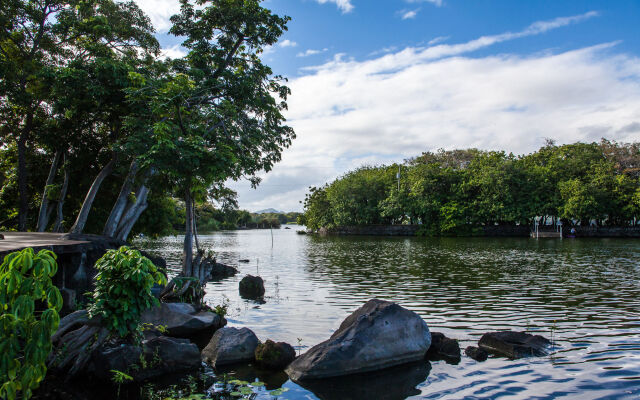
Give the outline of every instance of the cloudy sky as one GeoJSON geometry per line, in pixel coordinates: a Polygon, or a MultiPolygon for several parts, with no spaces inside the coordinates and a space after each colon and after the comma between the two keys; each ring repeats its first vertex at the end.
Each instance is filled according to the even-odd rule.
{"type": "MultiPolygon", "coordinates": [[[[549,137],[560,143],[598,140],[602,137],[622,141],[640,141],[640,2],[633,0],[600,1],[426,0],[267,0],[262,4],[277,13],[293,17],[280,43],[267,51],[264,60],[278,74],[287,75],[292,92],[286,117],[298,136],[277,167],[265,176],[257,191],[244,182],[230,184],[239,194],[240,207],[253,211],[270,207],[286,211],[299,211],[308,186],[322,184],[357,166],[397,162],[429,150],[477,147],[523,154],[536,150],[549,137]]],[[[180,39],[167,35],[168,18],[178,10],[177,0],[136,0],[153,20],[166,56],[181,56],[180,39]]]]}

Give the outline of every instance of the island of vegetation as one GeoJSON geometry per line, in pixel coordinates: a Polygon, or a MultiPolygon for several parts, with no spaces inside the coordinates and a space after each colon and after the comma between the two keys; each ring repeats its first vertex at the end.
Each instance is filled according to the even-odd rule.
{"type": "Polygon", "coordinates": [[[535,221],[557,225],[559,220],[564,226],[602,226],[635,227],[640,216],[640,143],[618,143],[604,139],[598,143],[580,143],[557,145],[551,141],[534,153],[523,155],[508,154],[500,151],[486,151],[475,149],[426,152],[401,164],[363,167],[349,172],[322,187],[311,187],[304,203],[304,213],[299,221],[313,231],[324,228],[330,231],[342,227],[402,224],[417,225],[416,233],[430,236],[482,234],[482,228],[489,226],[533,226],[535,221]]]}

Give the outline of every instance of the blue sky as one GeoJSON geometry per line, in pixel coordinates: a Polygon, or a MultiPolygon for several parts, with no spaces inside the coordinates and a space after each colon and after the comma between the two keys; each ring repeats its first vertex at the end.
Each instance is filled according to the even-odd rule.
{"type": "MultiPolygon", "coordinates": [[[[518,153],[534,152],[548,137],[561,142],[596,141],[603,137],[623,141],[640,141],[640,1],[408,0],[266,0],[264,6],[293,18],[279,44],[268,50],[263,57],[276,73],[289,77],[292,92],[286,117],[299,136],[277,167],[265,176],[261,187],[255,191],[243,182],[230,184],[239,194],[240,207],[252,210],[270,207],[285,210],[298,210],[308,186],[322,184],[359,165],[399,161],[429,150],[474,147],[518,153]]],[[[168,56],[180,56],[179,39],[167,36],[168,18],[177,8],[176,0],[137,0],[158,28],[158,37],[168,56]]]]}

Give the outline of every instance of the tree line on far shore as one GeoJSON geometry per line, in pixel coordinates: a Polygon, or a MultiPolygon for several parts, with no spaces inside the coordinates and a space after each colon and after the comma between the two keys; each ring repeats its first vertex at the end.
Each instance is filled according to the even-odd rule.
{"type": "MultiPolygon", "coordinates": [[[[198,233],[205,233],[223,230],[280,228],[282,225],[295,223],[301,214],[296,212],[282,213],[252,213],[246,210],[237,209],[236,204],[222,203],[217,207],[209,202],[196,202],[194,209],[194,220],[195,228],[198,233]]],[[[162,206],[142,215],[135,228],[135,233],[141,233],[146,236],[154,237],[184,233],[184,223],[186,212],[184,201],[174,198],[167,198],[162,206]]]]}
{"type": "Polygon", "coordinates": [[[376,166],[367,166],[348,172],[336,180],[321,187],[311,187],[304,202],[304,214],[300,221],[311,229],[380,224],[422,224],[421,234],[430,235],[470,235],[481,226],[497,225],[533,224],[536,217],[561,221],[565,224],[623,226],[635,225],[640,214],[640,143],[619,143],[603,139],[598,143],[578,143],[558,145],[549,140],[538,151],[525,155],[508,154],[503,151],[484,151],[475,149],[428,152],[399,164],[376,166]]]}

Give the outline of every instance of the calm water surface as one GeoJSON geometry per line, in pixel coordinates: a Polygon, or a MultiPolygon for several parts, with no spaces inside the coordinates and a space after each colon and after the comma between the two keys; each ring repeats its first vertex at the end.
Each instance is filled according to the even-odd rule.
{"type": "MultiPolygon", "coordinates": [[[[229,302],[229,326],[248,326],[264,341],[268,338],[298,346],[300,337],[302,351],[328,338],[346,316],[372,297],[392,300],[422,316],[431,329],[460,340],[461,349],[476,344],[483,332],[506,329],[534,331],[554,340],[555,346],[548,357],[512,361],[496,357],[481,364],[464,356],[457,366],[440,361],[420,364],[306,389],[288,380],[285,374],[265,375],[251,369],[231,371],[244,379],[261,378],[274,388],[283,385],[291,390],[279,398],[289,399],[520,398],[621,398],[640,399],[640,241],[621,239],[546,239],[326,237],[296,235],[296,227],[272,231],[262,230],[221,232],[200,237],[201,244],[217,253],[219,261],[235,266],[241,271],[237,277],[207,284],[207,302],[213,305],[229,302]],[[266,295],[264,303],[244,300],[238,296],[238,284],[243,275],[257,273],[265,279],[266,295]],[[238,259],[249,259],[250,263],[239,263],[238,259]]],[[[167,259],[170,266],[179,266],[183,237],[168,237],[142,245],[167,259]]]]}

